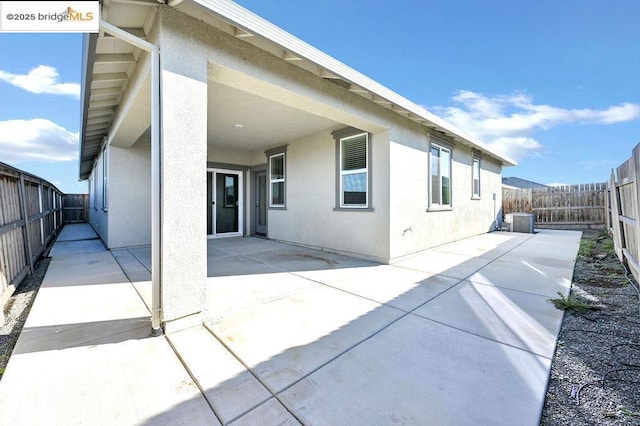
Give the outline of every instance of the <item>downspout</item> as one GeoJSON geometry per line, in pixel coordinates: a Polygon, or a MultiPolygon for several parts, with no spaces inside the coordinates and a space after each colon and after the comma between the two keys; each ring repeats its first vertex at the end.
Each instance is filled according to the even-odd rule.
{"type": "Polygon", "coordinates": [[[161,223],[160,192],[161,188],[160,179],[160,151],[161,147],[160,132],[160,52],[157,46],[133,35],[113,25],[100,20],[100,30],[110,34],[151,54],[151,181],[152,265],[152,304],[151,308],[152,318],[152,336],[158,336],[162,334],[162,326],[161,322],[162,312],[160,263],[161,223]]]}

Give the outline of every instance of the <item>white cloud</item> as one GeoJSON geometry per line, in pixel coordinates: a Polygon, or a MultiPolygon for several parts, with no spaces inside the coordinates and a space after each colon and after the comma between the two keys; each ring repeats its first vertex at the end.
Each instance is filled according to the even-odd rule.
{"type": "Polygon", "coordinates": [[[44,65],[40,65],[35,68],[31,69],[28,74],[15,74],[0,70],[0,80],[8,83],[32,93],[41,94],[41,93],[59,95],[65,95],[79,98],[80,94],[80,84],[76,83],[66,83],[58,82],[59,74],[54,67],[44,65]]]}
{"type": "Polygon", "coordinates": [[[582,161],[578,162],[578,165],[583,167],[586,170],[606,170],[615,167],[616,163],[615,161],[608,159],[602,159],[600,160],[582,161]]]}
{"type": "Polygon", "coordinates": [[[78,148],[79,134],[71,132],[49,120],[37,118],[29,120],[16,120],[0,121],[0,158],[6,162],[34,161],[47,162],[70,161],[76,159],[78,154],[78,148]]]}
{"type": "Polygon", "coordinates": [[[452,99],[458,106],[433,108],[435,111],[448,121],[511,158],[517,159],[527,155],[540,155],[543,145],[532,136],[536,131],[549,129],[564,124],[611,124],[640,119],[640,105],[629,103],[613,106],[603,110],[583,109],[565,109],[543,104],[535,104],[531,96],[524,93],[515,93],[508,95],[486,95],[462,89],[456,93],[452,99]]]}

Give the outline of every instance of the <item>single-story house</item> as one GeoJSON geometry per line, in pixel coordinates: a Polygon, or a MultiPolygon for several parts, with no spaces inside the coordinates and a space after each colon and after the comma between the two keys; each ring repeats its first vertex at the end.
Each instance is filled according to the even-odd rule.
{"type": "Polygon", "coordinates": [[[522,189],[541,188],[545,188],[550,186],[543,184],[528,180],[516,177],[503,177],[502,180],[503,187],[507,189],[522,189]]]}
{"type": "Polygon", "coordinates": [[[79,177],[90,181],[91,223],[109,248],[152,244],[155,329],[178,329],[197,320],[205,299],[206,265],[206,238],[253,235],[388,263],[436,245],[495,230],[501,206],[501,171],[514,162],[419,106],[228,0],[138,0],[102,3],[100,33],[85,35],[83,50],[82,113],[79,177]]]}

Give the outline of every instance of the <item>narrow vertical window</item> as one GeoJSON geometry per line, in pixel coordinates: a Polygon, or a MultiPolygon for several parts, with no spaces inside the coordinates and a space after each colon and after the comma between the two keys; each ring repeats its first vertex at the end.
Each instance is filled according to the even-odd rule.
{"type": "Polygon", "coordinates": [[[451,207],[452,203],[451,168],[451,149],[441,146],[432,144],[430,151],[430,195],[429,193],[430,206],[437,208],[442,207],[451,207]]]}
{"type": "Polygon", "coordinates": [[[282,153],[273,155],[269,156],[270,184],[271,195],[270,200],[270,207],[285,207],[285,153],[282,153]]]}
{"type": "Polygon", "coordinates": [[[368,173],[368,135],[365,133],[346,138],[340,140],[340,192],[341,196],[340,207],[363,208],[368,207],[368,184],[369,178],[368,173]]]}
{"type": "Polygon", "coordinates": [[[108,206],[108,161],[107,150],[106,147],[103,151],[102,161],[103,177],[103,189],[102,196],[103,194],[102,206],[103,210],[107,212],[108,206]]]}
{"type": "Polygon", "coordinates": [[[95,185],[95,168],[89,179],[89,187],[90,207],[94,209],[96,208],[95,199],[96,188],[95,185]]]}
{"type": "Polygon", "coordinates": [[[481,195],[480,188],[481,188],[480,181],[480,159],[474,158],[472,161],[472,198],[479,199],[481,195]]]}

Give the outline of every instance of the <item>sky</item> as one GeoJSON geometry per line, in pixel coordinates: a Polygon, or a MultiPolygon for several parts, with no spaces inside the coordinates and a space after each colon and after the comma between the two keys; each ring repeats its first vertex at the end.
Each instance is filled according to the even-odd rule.
{"type": "MultiPolygon", "coordinates": [[[[517,161],[518,166],[505,168],[502,176],[514,176],[546,184],[574,184],[606,181],[613,169],[625,161],[640,141],[640,1],[634,0],[486,0],[401,0],[378,2],[358,0],[236,0],[241,5],[383,85],[445,119],[472,136],[517,161]]],[[[22,34],[0,33],[0,160],[47,179],[67,193],[87,192],[86,182],[78,182],[78,140],[80,128],[80,80],[82,35],[76,34],[22,34]]]]}

